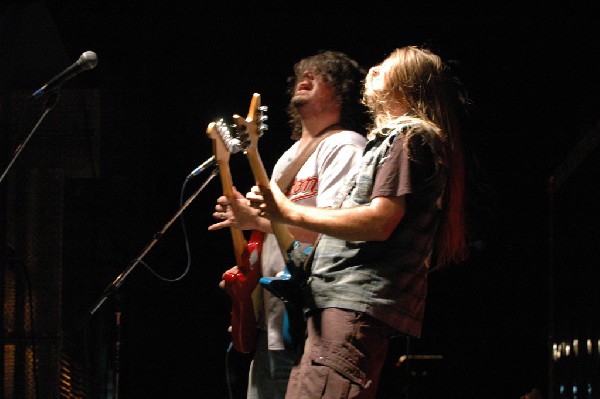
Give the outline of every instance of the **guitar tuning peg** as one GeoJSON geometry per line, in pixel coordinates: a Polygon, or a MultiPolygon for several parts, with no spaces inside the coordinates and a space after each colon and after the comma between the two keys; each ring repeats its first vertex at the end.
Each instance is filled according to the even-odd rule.
{"type": "Polygon", "coordinates": [[[267,131],[268,129],[268,125],[264,123],[261,123],[259,126],[260,135],[262,136],[262,135],[266,129],[267,131]]]}
{"type": "Polygon", "coordinates": [[[265,112],[268,111],[268,106],[264,105],[263,105],[259,107],[259,109],[261,112],[265,112]]]}
{"type": "Polygon", "coordinates": [[[236,125],[227,125],[223,119],[219,119],[216,124],[217,130],[223,142],[227,148],[229,152],[233,154],[243,150],[243,144],[239,138],[233,136],[231,131],[228,127],[233,127],[236,125]]]}

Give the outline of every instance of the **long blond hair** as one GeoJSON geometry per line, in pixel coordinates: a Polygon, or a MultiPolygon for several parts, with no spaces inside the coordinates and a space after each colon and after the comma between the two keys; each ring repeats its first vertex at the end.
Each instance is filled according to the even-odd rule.
{"type": "Polygon", "coordinates": [[[463,260],[466,256],[466,233],[464,211],[464,194],[465,176],[458,112],[463,103],[464,96],[459,92],[447,66],[440,57],[429,50],[412,46],[395,49],[385,60],[391,67],[385,77],[385,86],[384,90],[371,91],[363,96],[363,100],[371,112],[374,124],[373,130],[377,131],[398,120],[398,116],[392,114],[392,104],[402,103],[409,111],[399,119],[419,120],[432,127],[444,144],[444,152],[443,161],[448,169],[448,179],[443,199],[442,220],[438,233],[435,254],[437,267],[463,260]]]}

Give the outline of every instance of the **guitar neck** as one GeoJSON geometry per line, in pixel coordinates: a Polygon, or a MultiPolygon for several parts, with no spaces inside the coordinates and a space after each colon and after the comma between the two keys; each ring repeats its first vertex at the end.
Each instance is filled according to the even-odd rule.
{"type": "MultiPolygon", "coordinates": [[[[228,162],[224,161],[217,161],[219,169],[219,173],[224,195],[228,197],[233,197],[233,184],[230,170],[228,162]]],[[[231,227],[230,229],[233,245],[234,253],[237,265],[243,265],[242,255],[245,249],[246,241],[242,231],[239,229],[231,227]]]]}
{"type": "MultiPolygon", "coordinates": [[[[256,150],[256,146],[246,150],[246,153],[251,169],[258,186],[268,187],[270,183],[269,179],[260,156],[256,150]]],[[[295,239],[284,224],[282,224],[275,222],[271,222],[271,226],[273,233],[277,240],[284,259],[287,259],[287,251],[295,241],[295,239]]]]}

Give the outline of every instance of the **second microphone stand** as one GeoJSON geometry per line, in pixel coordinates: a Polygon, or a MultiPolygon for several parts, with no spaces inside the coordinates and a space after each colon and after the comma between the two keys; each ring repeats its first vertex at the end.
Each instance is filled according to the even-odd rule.
{"type": "MultiPolygon", "coordinates": [[[[207,179],[195,193],[191,195],[175,214],[163,227],[160,231],[156,233],[151,241],[142,251],[127,267],[103,292],[101,296],[94,306],[89,310],[89,316],[94,315],[110,295],[114,294],[123,283],[127,277],[142,260],[142,259],[160,239],[172,224],[183,212],[200,193],[206,186],[219,172],[216,166],[207,179]]],[[[113,399],[119,399],[120,363],[121,337],[121,311],[119,305],[115,314],[116,332],[117,335],[115,344],[114,367],[113,399]]]]}

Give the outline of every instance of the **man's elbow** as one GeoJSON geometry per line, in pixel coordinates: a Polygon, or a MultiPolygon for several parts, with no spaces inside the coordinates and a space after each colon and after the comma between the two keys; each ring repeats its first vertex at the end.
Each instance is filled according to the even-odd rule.
{"type": "Polygon", "coordinates": [[[389,230],[385,228],[379,228],[374,231],[373,232],[371,239],[368,241],[385,241],[390,237],[393,230],[389,230]]]}
{"type": "Polygon", "coordinates": [[[377,227],[372,230],[373,238],[372,236],[371,241],[384,241],[388,240],[396,228],[402,218],[403,214],[395,217],[390,218],[386,218],[376,225],[377,227]]]}

